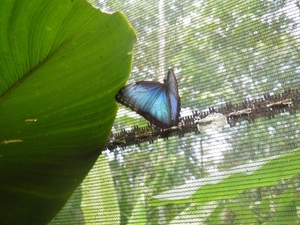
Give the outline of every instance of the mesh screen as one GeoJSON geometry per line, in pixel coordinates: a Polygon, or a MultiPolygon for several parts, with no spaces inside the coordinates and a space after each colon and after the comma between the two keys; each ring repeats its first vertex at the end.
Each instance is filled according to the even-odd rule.
{"type": "MultiPolygon", "coordinates": [[[[204,129],[200,132],[193,130],[184,134],[155,139],[151,145],[148,141],[104,151],[97,163],[64,208],[50,224],[209,224],[299,224],[300,208],[299,151],[299,112],[296,107],[299,100],[298,90],[300,82],[299,51],[299,28],[300,14],[298,1],[232,1],[205,0],[201,1],[187,0],[103,0],[95,3],[102,10],[112,12],[118,10],[123,11],[137,33],[139,43],[135,44],[131,75],[128,83],[144,80],[163,82],[169,68],[173,68],[177,77],[179,93],[181,98],[181,117],[186,118],[198,114],[199,120],[210,114],[214,114],[211,109],[227,109],[221,114],[234,122],[221,127],[204,129]],[[252,109],[252,113],[244,113],[228,114],[243,110],[244,101],[252,102],[259,101],[252,109]],[[270,116],[269,112],[257,110],[259,103],[270,111],[277,112],[270,116]],[[292,97],[279,94],[295,91],[292,97]],[[275,96],[272,100],[268,100],[265,96],[275,96]]],[[[148,126],[148,121],[124,106],[120,106],[112,132],[131,131],[136,125],[140,128],[148,126]]]]}

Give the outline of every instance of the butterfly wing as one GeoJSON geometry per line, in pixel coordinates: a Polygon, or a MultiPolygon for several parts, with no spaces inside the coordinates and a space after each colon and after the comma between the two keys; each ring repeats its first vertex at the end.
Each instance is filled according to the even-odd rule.
{"type": "Polygon", "coordinates": [[[158,82],[145,81],[141,81],[125,86],[119,91],[116,96],[116,100],[120,103],[130,108],[138,113],[147,119],[150,123],[162,128],[166,128],[172,126],[172,118],[170,108],[170,102],[167,95],[166,85],[158,82]]]}
{"type": "Polygon", "coordinates": [[[169,69],[166,82],[165,80],[164,82],[167,89],[167,94],[169,99],[170,105],[171,114],[172,120],[172,124],[173,126],[177,126],[179,122],[180,110],[180,98],[178,92],[178,87],[176,77],[173,70],[171,69],[169,69]]]}
{"type": "Polygon", "coordinates": [[[173,70],[171,68],[168,72],[167,78],[164,82],[164,84],[157,82],[146,81],[142,81],[127,85],[120,90],[119,91],[116,96],[116,100],[120,103],[130,108],[138,113],[147,119],[150,123],[162,128],[168,128],[172,126],[177,126],[179,122],[180,104],[180,98],[178,92],[178,87],[176,77],[173,70]]]}

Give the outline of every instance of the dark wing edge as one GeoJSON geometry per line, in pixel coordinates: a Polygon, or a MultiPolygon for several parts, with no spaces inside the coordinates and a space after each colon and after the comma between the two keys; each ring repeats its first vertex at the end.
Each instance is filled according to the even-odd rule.
{"type": "Polygon", "coordinates": [[[176,77],[174,72],[173,69],[170,68],[168,72],[167,79],[164,84],[167,88],[167,92],[170,108],[171,106],[171,115],[173,123],[172,125],[175,126],[177,126],[179,122],[180,113],[181,107],[180,97],[178,91],[178,86],[176,77]]]}

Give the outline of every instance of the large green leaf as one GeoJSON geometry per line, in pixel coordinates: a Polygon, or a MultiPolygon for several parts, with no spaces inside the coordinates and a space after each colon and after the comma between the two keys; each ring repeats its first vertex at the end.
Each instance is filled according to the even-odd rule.
{"type": "Polygon", "coordinates": [[[229,171],[215,173],[210,177],[197,180],[195,182],[182,185],[171,190],[167,191],[155,196],[151,200],[151,206],[157,206],[169,204],[182,204],[193,203],[206,204],[207,202],[235,198],[245,190],[253,188],[265,187],[277,184],[281,180],[290,178],[300,173],[300,169],[299,165],[300,161],[300,148],[290,153],[276,156],[273,156],[244,165],[233,168],[229,171]],[[180,195],[179,193],[185,193],[184,195],[180,195]]]}
{"type": "Polygon", "coordinates": [[[114,96],[118,89],[123,86],[130,73],[131,65],[131,51],[136,39],[134,31],[122,13],[118,12],[111,14],[102,13],[90,5],[84,0],[53,0],[49,1],[31,0],[0,0],[0,136],[0,206],[1,224],[46,224],[61,208],[89,171],[98,157],[109,133],[115,117],[117,106],[114,96]]]}

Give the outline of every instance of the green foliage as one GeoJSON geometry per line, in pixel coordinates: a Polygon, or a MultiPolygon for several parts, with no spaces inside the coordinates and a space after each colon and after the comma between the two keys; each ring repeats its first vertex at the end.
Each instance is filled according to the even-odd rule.
{"type": "MultiPolygon", "coordinates": [[[[99,3],[100,8],[111,11],[122,9],[138,34],[139,40],[135,48],[132,73],[130,82],[142,80],[154,80],[161,81],[169,67],[173,67],[176,72],[181,100],[182,113],[191,114],[191,110],[205,111],[210,106],[223,107],[225,102],[239,103],[244,99],[260,98],[266,93],[281,93],[284,88],[299,88],[299,69],[300,57],[298,9],[294,1],[270,1],[250,0],[245,1],[227,0],[223,1],[169,0],[160,1],[148,0],[140,1],[104,0],[99,3]],[[163,27],[158,24],[163,15],[165,19],[163,27]],[[163,3],[164,10],[160,12],[158,3],[163,3]],[[160,41],[166,42],[164,47],[159,46],[160,41]],[[164,58],[158,57],[163,50],[164,58]],[[160,65],[160,61],[165,63],[163,69],[160,65]],[[161,35],[162,27],[166,35],[161,35]],[[294,19],[290,18],[294,13],[294,19]]],[[[143,144],[108,154],[111,160],[110,164],[117,191],[121,214],[121,224],[127,224],[137,204],[135,200],[140,187],[145,191],[145,210],[147,214],[147,224],[151,225],[175,223],[182,218],[192,217],[192,206],[197,203],[176,204],[171,200],[168,205],[151,206],[150,201],[152,197],[181,185],[205,178],[213,179],[214,172],[226,172],[234,169],[241,165],[252,166],[251,162],[283,154],[292,149],[300,147],[298,125],[300,121],[297,112],[293,115],[284,112],[269,120],[265,118],[257,119],[252,123],[242,122],[233,127],[227,127],[215,133],[188,134],[181,138],[173,137],[165,141],[155,141],[153,145],[143,144]]],[[[265,187],[252,187],[251,184],[260,181],[255,179],[235,186],[234,191],[223,183],[215,188],[206,191],[207,196],[217,197],[217,206],[211,214],[209,224],[229,224],[233,221],[241,224],[244,220],[254,224],[259,217],[268,222],[275,218],[277,212],[269,206],[276,196],[280,196],[285,188],[280,186],[281,182],[265,187]],[[219,204],[223,196],[231,199],[219,204]]],[[[119,113],[114,128],[118,133],[121,129],[135,125],[144,126],[143,119],[134,118],[134,113],[122,106],[125,113],[119,113]]],[[[174,193],[173,197],[177,198],[189,193],[188,189],[174,193]]],[[[225,181],[230,182],[241,179],[242,174],[236,174],[225,181]]],[[[294,178],[293,182],[296,187],[299,180],[294,178]]],[[[199,207],[199,214],[207,215],[199,207]]],[[[276,173],[280,177],[286,174],[276,173]]],[[[201,199],[203,195],[196,195],[201,199]]],[[[271,179],[272,172],[268,173],[271,179]]],[[[195,221],[206,221],[200,219],[195,221]]]]}
{"type": "MultiPolygon", "coordinates": [[[[220,224],[220,220],[228,220],[228,217],[237,224],[245,223],[254,224],[260,224],[257,222],[269,222],[266,224],[295,224],[298,217],[297,207],[300,202],[300,198],[298,194],[299,184],[293,186],[291,182],[291,178],[299,176],[300,172],[299,164],[300,162],[300,148],[297,151],[279,156],[275,157],[271,157],[245,165],[233,168],[229,171],[198,180],[190,184],[186,184],[169,191],[160,194],[153,197],[151,201],[152,206],[158,206],[170,204],[206,204],[219,201],[220,206],[204,217],[212,224],[220,224]],[[276,196],[268,194],[264,195],[265,199],[261,202],[261,208],[262,212],[258,213],[252,202],[248,206],[244,200],[240,201],[240,197],[249,190],[258,190],[262,188],[270,188],[280,184],[282,180],[286,181],[282,183],[291,183],[284,189],[283,193],[277,193],[276,196]],[[268,221],[273,211],[272,223],[268,221]],[[178,196],[178,193],[184,193],[184,196],[178,196]]],[[[206,214],[200,214],[203,216],[206,214]]]]}
{"type": "Polygon", "coordinates": [[[134,210],[133,208],[132,213],[128,222],[128,225],[146,225],[147,217],[146,219],[145,203],[145,199],[144,194],[142,194],[141,188],[140,190],[136,190],[141,192],[140,196],[138,195],[136,200],[134,201],[135,203],[134,210]]]}
{"type": "MultiPolygon", "coordinates": [[[[188,224],[186,223],[195,224],[205,224],[205,223],[207,220],[207,216],[211,214],[214,209],[218,206],[216,202],[210,202],[204,205],[197,204],[190,204],[184,211],[179,214],[169,223],[170,225],[183,224],[188,224]]],[[[213,223],[216,224],[220,224],[218,223],[213,223]]]]}
{"type": "Polygon", "coordinates": [[[100,156],[88,175],[77,189],[64,207],[49,224],[52,225],[62,225],[67,223],[72,224],[87,224],[87,223],[108,225],[115,224],[119,224],[120,220],[120,211],[117,199],[116,191],[114,185],[108,161],[104,156],[100,156]]]}
{"type": "Polygon", "coordinates": [[[72,1],[62,0],[45,1],[33,0],[16,1],[10,0],[0,0],[0,127],[0,188],[1,196],[0,205],[1,224],[46,224],[62,207],[90,170],[98,157],[110,131],[118,108],[113,96],[124,84],[129,75],[131,67],[131,51],[136,39],[134,31],[122,13],[118,12],[111,14],[102,13],[83,0],[72,1]]]}

